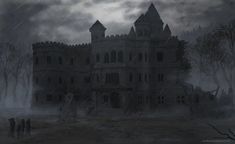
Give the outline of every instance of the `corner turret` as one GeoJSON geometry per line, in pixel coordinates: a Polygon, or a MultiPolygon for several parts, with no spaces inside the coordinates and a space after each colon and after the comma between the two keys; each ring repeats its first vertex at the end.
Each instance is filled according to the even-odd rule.
{"type": "Polygon", "coordinates": [[[166,37],[170,37],[171,35],[171,31],[167,23],[163,31],[163,32],[166,37]]]}
{"type": "Polygon", "coordinates": [[[105,33],[106,29],[102,23],[98,20],[91,26],[92,27],[88,30],[91,32],[91,40],[92,42],[100,40],[105,38],[105,33]]]}
{"type": "Polygon", "coordinates": [[[133,27],[131,27],[131,29],[128,35],[130,38],[135,38],[136,37],[136,33],[133,27]]]}

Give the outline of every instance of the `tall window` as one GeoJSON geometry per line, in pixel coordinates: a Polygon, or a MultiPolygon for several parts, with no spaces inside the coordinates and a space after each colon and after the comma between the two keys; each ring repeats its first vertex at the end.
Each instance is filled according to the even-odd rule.
{"type": "Polygon", "coordinates": [[[51,78],[49,76],[47,79],[48,83],[51,83],[51,78]]]}
{"type": "Polygon", "coordinates": [[[111,62],[114,63],[116,62],[116,51],[112,51],[111,54],[111,62]]]}
{"type": "Polygon", "coordinates": [[[47,101],[52,101],[52,96],[53,95],[49,94],[47,96],[47,101]]]}
{"type": "Polygon", "coordinates": [[[109,84],[107,83],[114,84],[119,84],[119,73],[106,73],[105,79],[105,83],[106,83],[109,84]]]}
{"type": "Polygon", "coordinates": [[[145,54],[145,62],[149,61],[148,60],[148,56],[146,52],[145,54]]]}
{"type": "Polygon", "coordinates": [[[90,64],[90,58],[88,56],[86,59],[86,63],[87,65],[90,64]]]}
{"type": "Polygon", "coordinates": [[[100,55],[98,54],[96,54],[96,62],[100,62],[100,55]]]}
{"type": "Polygon", "coordinates": [[[145,74],[145,82],[149,81],[148,80],[148,77],[146,73],[145,74]]]}
{"type": "Polygon", "coordinates": [[[129,75],[129,82],[132,82],[133,80],[133,74],[131,72],[129,75]]]}
{"type": "Polygon", "coordinates": [[[104,58],[104,63],[109,63],[109,54],[107,53],[105,53],[104,58]]]}
{"type": "Polygon", "coordinates": [[[185,97],[183,96],[177,96],[177,103],[180,104],[184,104],[185,102],[185,97]]]}
{"type": "Polygon", "coordinates": [[[62,79],[63,78],[59,77],[59,84],[62,84],[62,79]]]}
{"type": "Polygon", "coordinates": [[[158,62],[162,62],[163,60],[164,55],[163,52],[157,52],[157,60],[158,62]]]}
{"type": "Polygon", "coordinates": [[[70,65],[73,65],[74,63],[74,58],[71,58],[70,61],[70,65]]]}
{"type": "Polygon", "coordinates": [[[63,63],[62,57],[59,57],[58,60],[59,60],[59,64],[62,65],[63,63]]]}
{"type": "Polygon", "coordinates": [[[143,81],[142,80],[142,74],[140,72],[138,78],[139,76],[139,82],[143,81]]]}
{"type": "Polygon", "coordinates": [[[74,84],[74,77],[71,77],[70,79],[70,83],[73,84],[74,84]]]}
{"type": "Polygon", "coordinates": [[[132,53],[130,51],[129,56],[129,61],[132,61],[132,53]]]}
{"type": "Polygon", "coordinates": [[[38,65],[39,63],[39,58],[37,56],[35,59],[35,65],[38,65]]]}
{"type": "Polygon", "coordinates": [[[51,56],[47,56],[47,64],[51,64],[51,56]]]}
{"type": "Polygon", "coordinates": [[[140,63],[143,59],[143,54],[141,53],[139,53],[138,58],[138,59],[140,63]]]}
{"type": "Polygon", "coordinates": [[[118,53],[118,62],[122,63],[123,61],[123,53],[124,52],[120,51],[118,53]]]}
{"type": "Polygon", "coordinates": [[[164,80],[164,74],[160,73],[159,75],[158,73],[158,80],[159,82],[163,82],[164,80]]]}
{"type": "Polygon", "coordinates": [[[165,97],[163,96],[158,96],[158,104],[164,104],[165,102],[165,97]]]}

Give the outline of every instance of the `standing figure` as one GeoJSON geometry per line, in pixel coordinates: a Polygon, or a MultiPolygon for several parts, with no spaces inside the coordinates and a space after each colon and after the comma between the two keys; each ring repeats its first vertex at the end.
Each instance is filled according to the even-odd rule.
{"type": "Polygon", "coordinates": [[[22,129],[21,122],[19,121],[17,121],[17,126],[16,131],[18,140],[20,138],[22,129]]]}
{"type": "Polygon", "coordinates": [[[25,129],[25,119],[22,119],[21,122],[21,127],[22,125],[21,131],[22,129],[22,135],[24,135],[25,129]]]}
{"type": "Polygon", "coordinates": [[[31,122],[30,118],[26,120],[26,131],[27,135],[31,135],[31,122]]]}
{"type": "Polygon", "coordinates": [[[11,119],[8,119],[10,126],[9,136],[14,137],[15,135],[15,127],[16,123],[15,125],[15,119],[13,118],[9,118],[11,119]]]}

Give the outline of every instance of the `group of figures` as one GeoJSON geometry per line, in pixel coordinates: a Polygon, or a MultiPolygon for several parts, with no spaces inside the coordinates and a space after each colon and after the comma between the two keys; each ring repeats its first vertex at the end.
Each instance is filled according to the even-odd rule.
{"type": "Polygon", "coordinates": [[[31,121],[30,119],[24,120],[26,119],[17,120],[16,122],[15,118],[12,118],[8,119],[10,125],[9,134],[10,137],[15,137],[19,138],[24,136],[26,135],[30,136],[31,134],[31,121]]]}

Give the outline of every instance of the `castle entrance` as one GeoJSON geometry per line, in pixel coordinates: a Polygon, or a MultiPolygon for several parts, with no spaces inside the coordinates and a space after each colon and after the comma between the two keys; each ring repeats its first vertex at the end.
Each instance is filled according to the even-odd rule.
{"type": "Polygon", "coordinates": [[[112,108],[120,108],[121,106],[121,101],[119,93],[113,92],[112,92],[110,96],[110,103],[112,108]]]}

